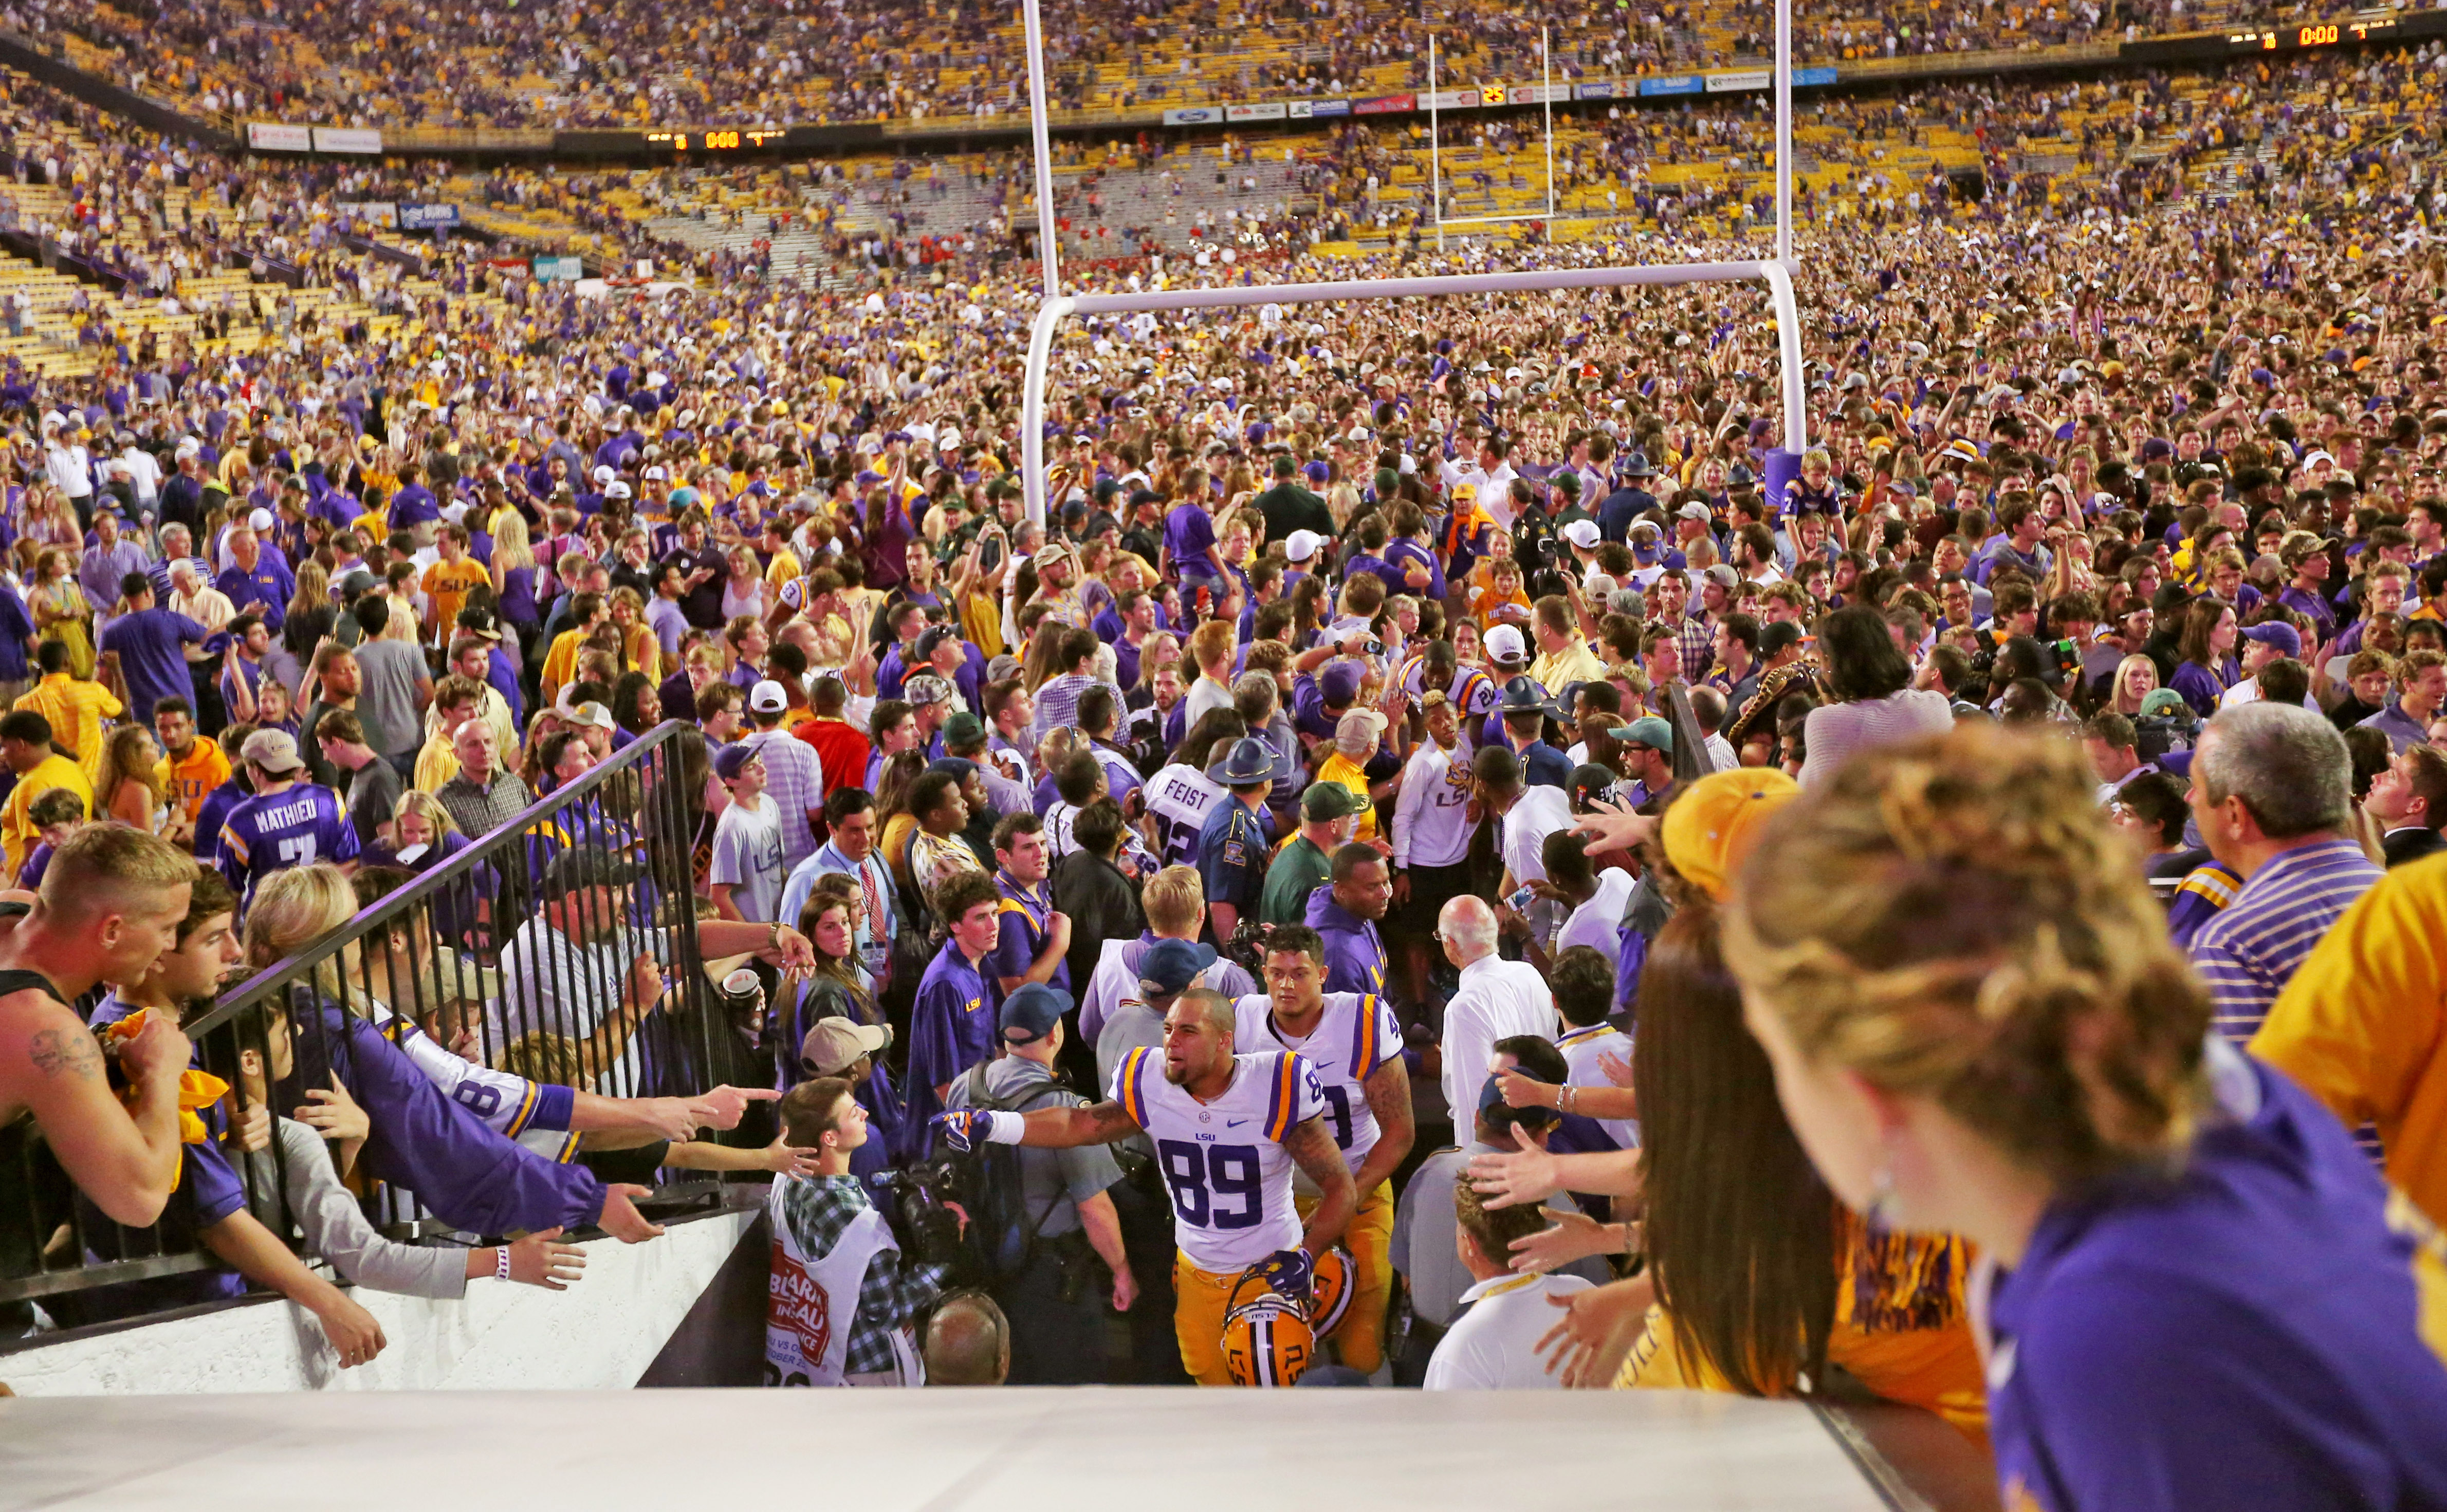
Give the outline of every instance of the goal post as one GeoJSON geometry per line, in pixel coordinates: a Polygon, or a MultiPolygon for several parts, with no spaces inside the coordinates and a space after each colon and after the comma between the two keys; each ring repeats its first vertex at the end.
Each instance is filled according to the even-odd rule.
{"type": "MultiPolygon", "coordinates": [[[[1583,268],[1068,295],[1062,292],[1052,195],[1052,170],[1039,0],[1023,0],[1044,297],[1031,329],[1022,395],[1022,482],[1027,520],[1042,526],[1048,518],[1044,466],[1045,399],[1053,343],[1063,321],[1076,316],[1344,301],[1545,292],[1549,290],[1667,286],[1759,280],[1766,283],[1775,319],[1784,428],[1783,445],[1769,454],[1768,483],[1772,502],[1797,470],[1799,454],[1807,447],[1807,417],[1793,252],[1792,0],[1775,0],[1774,63],[1776,245],[1774,257],[1751,260],[1583,268]]],[[[1553,187],[1550,123],[1548,136],[1550,215],[1553,187]]],[[[1432,186],[1441,207],[1441,181],[1432,186]]]]}

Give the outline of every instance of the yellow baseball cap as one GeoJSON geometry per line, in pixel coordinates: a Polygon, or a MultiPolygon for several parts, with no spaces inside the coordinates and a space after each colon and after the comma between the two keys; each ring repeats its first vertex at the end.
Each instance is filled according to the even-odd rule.
{"type": "Polygon", "coordinates": [[[1720,903],[1728,896],[1733,878],[1747,856],[1764,820],[1799,794],[1798,784],[1778,767],[1745,767],[1713,773],[1697,781],[1667,809],[1659,833],[1668,860],[1679,872],[1720,903]]]}

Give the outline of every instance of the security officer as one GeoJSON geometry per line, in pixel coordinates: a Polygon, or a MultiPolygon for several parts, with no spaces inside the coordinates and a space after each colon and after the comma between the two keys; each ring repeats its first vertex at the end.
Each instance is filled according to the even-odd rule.
{"type": "MultiPolygon", "coordinates": [[[[1012,1217],[1003,1233],[990,1240],[990,1293],[1011,1321],[1011,1385],[1090,1385],[1108,1381],[1102,1307],[1106,1295],[1094,1282],[1091,1250],[1111,1268],[1110,1302],[1115,1311],[1129,1312],[1138,1295],[1110,1188],[1122,1181],[1122,1170],[1107,1144],[1070,1148],[1002,1147],[1016,1163],[1016,1190],[1006,1206],[1012,1217]]],[[[997,1017],[1005,1054],[953,1080],[945,1106],[1018,1112],[1086,1105],[1056,1079],[1053,1068],[1064,1035],[1063,1014],[1072,1007],[1071,994],[1044,984],[1024,984],[1003,1001],[997,1017]]]]}
{"type": "Polygon", "coordinates": [[[1207,778],[1229,789],[1230,801],[1211,806],[1202,827],[1199,852],[1201,879],[1216,945],[1228,949],[1240,923],[1258,919],[1271,848],[1263,819],[1267,793],[1284,760],[1267,742],[1252,735],[1238,739],[1205,769],[1207,778]]]}

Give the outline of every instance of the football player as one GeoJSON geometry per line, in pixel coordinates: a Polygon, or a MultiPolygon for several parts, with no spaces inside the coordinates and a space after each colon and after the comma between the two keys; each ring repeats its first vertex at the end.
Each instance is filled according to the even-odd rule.
{"type": "MultiPolygon", "coordinates": [[[[1383,1325],[1391,1286],[1390,1250],[1395,1202],[1389,1180],[1413,1147],[1415,1132],[1401,1030],[1385,999],[1369,992],[1324,993],[1325,947],[1318,932],[1303,925],[1280,925],[1269,934],[1263,966],[1267,992],[1244,996],[1236,1003],[1236,1045],[1297,1053],[1314,1068],[1324,1099],[1328,1128],[1353,1178],[1356,1209],[1344,1238],[1355,1262],[1356,1277],[1345,1327],[1337,1335],[1342,1362],[1365,1374],[1381,1364],[1383,1325]]],[[[1314,1200],[1303,1192],[1296,1199],[1304,1206],[1314,1200]]]]}
{"type": "Polygon", "coordinates": [[[1235,1054],[1236,1011],[1231,999],[1203,987],[1183,992],[1165,1016],[1163,1049],[1133,1049],[1116,1068],[1108,1100],[1091,1106],[1018,1113],[958,1109],[933,1119],[956,1149],[980,1142],[1060,1147],[1112,1142],[1143,1129],[1153,1142],[1175,1219],[1176,1334],[1186,1369],[1204,1386],[1232,1382],[1222,1341],[1235,1286],[1253,1271],[1279,1295],[1305,1309],[1314,1259],[1340,1238],[1357,1204],[1351,1176],[1326,1122],[1329,1104],[1313,1066],[1299,1053],[1274,1049],[1235,1054]],[[1303,1223],[1292,1193],[1294,1165],[1321,1194],[1303,1223]]]}

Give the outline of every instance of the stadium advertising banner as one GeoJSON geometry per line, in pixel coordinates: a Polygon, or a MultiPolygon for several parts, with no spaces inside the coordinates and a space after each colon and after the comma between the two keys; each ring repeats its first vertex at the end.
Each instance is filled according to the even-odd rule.
{"type": "Polygon", "coordinates": [[[1514,104],[1528,104],[1551,102],[1566,102],[1574,98],[1572,88],[1568,84],[1554,84],[1532,83],[1506,85],[1505,97],[1514,104]]]}
{"type": "Polygon", "coordinates": [[[398,222],[397,206],[391,202],[339,202],[335,207],[341,214],[360,223],[396,230],[398,222]]]}
{"type": "Polygon", "coordinates": [[[1180,107],[1166,109],[1163,113],[1163,123],[1167,125],[1189,125],[1218,123],[1224,119],[1223,107],[1180,107]]]}
{"type": "Polygon", "coordinates": [[[1698,95],[1706,92],[1702,76],[1695,75],[1643,78],[1638,81],[1638,94],[1642,97],[1698,95]]]}
{"type": "Polygon", "coordinates": [[[1282,103],[1228,104],[1225,108],[1225,119],[1230,122],[1282,120],[1287,118],[1287,105],[1282,103]]]}
{"type": "Polygon", "coordinates": [[[313,130],[308,126],[249,121],[246,124],[246,140],[250,150],[309,152],[313,147],[313,130]]]}
{"type": "Polygon", "coordinates": [[[313,149],[324,153],[378,155],[383,151],[381,131],[374,129],[333,128],[317,126],[313,129],[313,149]]]}
{"type": "Polygon", "coordinates": [[[1828,86],[1836,83],[1838,69],[1831,66],[1819,66],[1796,68],[1793,72],[1793,83],[1795,87],[1828,86]]]}
{"type": "Polygon", "coordinates": [[[1476,89],[1456,89],[1440,91],[1416,97],[1416,105],[1404,108],[1432,108],[1439,110],[1470,109],[1478,107],[1481,103],[1481,92],[1476,89]]]}
{"type": "Polygon", "coordinates": [[[404,203],[398,205],[399,228],[405,231],[457,228],[461,223],[460,208],[457,204],[404,203]]]}
{"type": "Polygon", "coordinates": [[[564,255],[556,257],[537,257],[532,260],[532,275],[540,281],[576,281],[585,276],[581,258],[564,255]]]}
{"type": "Polygon", "coordinates": [[[1573,98],[1584,100],[1609,100],[1617,97],[1616,83],[1610,80],[1583,83],[1573,86],[1573,98]]]}
{"type": "Polygon", "coordinates": [[[1351,103],[1350,113],[1356,115],[1366,115],[1409,112],[1419,107],[1419,97],[1407,93],[1361,99],[1351,103]]]}
{"type": "Polygon", "coordinates": [[[1769,89],[1772,76],[1770,70],[1763,69],[1715,71],[1704,76],[1704,90],[1709,93],[1760,91],[1769,89]]]}
{"type": "Polygon", "coordinates": [[[1321,118],[1349,116],[1352,112],[1352,103],[1344,98],[1296,103],[1292,109],[1295,117],[1300,116],[1305,105],[1307,115],[1321,118]]]}

